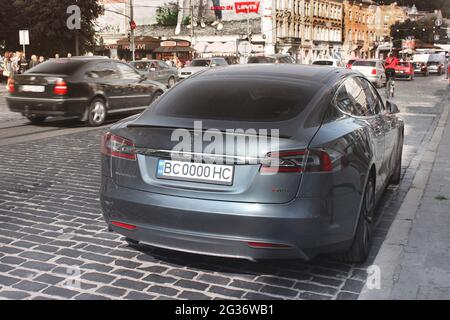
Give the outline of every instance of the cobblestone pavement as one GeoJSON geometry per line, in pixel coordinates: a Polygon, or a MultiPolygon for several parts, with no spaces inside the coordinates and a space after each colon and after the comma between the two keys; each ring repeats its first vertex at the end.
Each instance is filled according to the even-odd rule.
{"type": "Polygon", "coordinates": [[[268,261],[261,263],[201,256],[146,247],[131,247],[125,244],[121,236],[107,232],[101,213],[98,196],[99,183],[99,141],[104,129],[81,132],[3,146],[0,151],[0,297],[8,299],[182,299],[356,299],[365,283],[367,265],[370,265],[413,178],[416,164],[414,159],[436,125],[436,116],[441,111],[434,107],[441,97],[444,82],[436,76],[410,82],[399,82],[397,100],[400,104],[406,124],[406,133],[402,183],[400,187],[387,189],[377,211],[382,217],[375,233],[375,243],[369,261],[362,265],[351,265],[336,262],[327,257],[320,257],[310,262],[294,261],[268,261]],[[73,280],[79,275],[79,282],[73,280]]]}

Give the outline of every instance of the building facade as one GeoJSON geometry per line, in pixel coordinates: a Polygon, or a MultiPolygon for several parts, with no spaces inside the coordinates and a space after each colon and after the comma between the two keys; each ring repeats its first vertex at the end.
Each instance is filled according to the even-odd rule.
{"type": "Polygon", "coordinates": [[[375,21],[375,4],[369,0],[344,0],[344,28],[343,26],[344,34],[343,44],[345,56],[347,59],[354,58],[373,58],[375,55],[375,29],[374,25],[375,21]]]}
{"type": "Polygon", "coordinates": [[[343,6],[342,1],[320,0],[275,0],[275,18],[274,25],[277,50],[283,52],[289,52],[296,57],[298,62],[308,63],[318,58],[340,58],[342,53],[342,38],[343,6]]]}

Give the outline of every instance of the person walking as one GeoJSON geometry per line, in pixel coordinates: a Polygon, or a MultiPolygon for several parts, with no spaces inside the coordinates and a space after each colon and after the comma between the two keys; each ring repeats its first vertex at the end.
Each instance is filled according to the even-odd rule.
{"type": "Polygon", "coordinates": [[[30,64],[29,62],[29,67],[30,69],[34,67],[39,64],[38,58],[37,56],[33,54],[31,57],[30,64]]]}
{"type": "Polygon", "coordinates": [[[45,61],[45,60],[44,56],[40,56],[39,59],[39,63],[41,63],[45,61]]]}
{"type": "Polygon", "coordinates": [[[5,52],[4,59],[4,70],[3,74],[6,78],[7,76],[7,83],[6,88],[9,89],[9,85],[13,76],[14,72],[13,61],[12,59],[14,54],[11,52],[5,52]]]}

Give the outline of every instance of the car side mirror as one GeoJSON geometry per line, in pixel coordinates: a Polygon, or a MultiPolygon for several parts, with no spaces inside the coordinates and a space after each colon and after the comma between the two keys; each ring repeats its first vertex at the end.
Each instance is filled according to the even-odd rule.
{"type": "Polygon", "coordinates": [[[389,100],[387,100],[386,103],[386,107],[388,112],[394,114],[399,113],[400,111],[397,105],[393,102],[389,100]]]}

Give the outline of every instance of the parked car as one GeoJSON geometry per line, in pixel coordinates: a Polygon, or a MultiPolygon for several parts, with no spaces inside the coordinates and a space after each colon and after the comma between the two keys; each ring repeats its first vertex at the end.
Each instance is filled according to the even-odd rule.
{"type": "Polygon", "coordinates": [[[200,71],[221,66],[228,66],[228,63],[224,58],[220,57],[216,57],[214,58],[205,58],[193,59],[189,66],[181,68],[179,71],[179,77],[180,79],[184,79],[200,71]]]}
{"type": "Polygon", "coordinates": [[[445,73],[445,71],[444,64],[438,61],[428,61],[427,63],[427,67],[430,74],[434,74],[441,75],[445,73]]]}
{"type": "Polygon", "coordinates": [[[107,115],[142,110],[146,108],[154,100],[164,92],[165,88],[161,83],[148,80],[135,69],[126,63],[105,58],[89,57],[74,57],[70,58],[52,59],[42,63],[20,75],[15,75],[9,86],[9,95],[6,100],[11,111],[21,113],[34,123],[42,122],[49,116],[75,116],[93,127],[103,124],[107,115]]]}
{"type": "Polygon", "coordinates": [[[295,64],[296,62],[294,58],[288,54],[270,54],[272,55],[258,56],[253,56],[249,57],[247,63],[251,64],[260,63],[280,63],[295,64]]]}
{"type": "Polygon", "coordinates": [[[414,69],[414,73],[417,74],[421,74],[424,76],[429,76],[429,74],[428,67],[426,62],[415,62],[413,63],[414,69]]]}
{"type": "Polygon", "coordinates": [[[384,65],[382,61],[377,59],[372,59],[364,60],[360,59],[362,60],[357,60],[352,64],[351,69],[357,71],[361,72],[362,74],[379,88],[386,84],[386,77],[384,65]]]}
{"type": "Polygon", "coordinates": [[[159,60],[142,60],[138,61],[134,61],[129,63],[148,79],[159,82],[165,85],[170,88],[179,80],[178,69],[175,67],[170,67],[166,62],[159,60]]]}
{"type": "Polygon", "coordinates": [[[365,260],[370,249],[371,233],[377,220],[373,209],[388,183],[398,184],[400,179],[404,124],[397,116],[398,108],[391,102],[384,103],[373,85],[358,72],[344,69],[330,69],[317,66],[284,64],[278,65],[256,64],[252,65],[237,65],[199,73],[176,85],[139,116],[130,117],[114,124],[104,136],[102,146],[102,168],[101,203],[104,217],[110,230],[124,235],[127,241],[135,244],[142,242],[153,246],[200,254],[249,259],[282,258],[310,259],[317,254],[327,252],[339,253],[341,259],[351,262],[365,260]],[[257,145],[260,134],[267,143],[267,132],[278,137],[277,144],[257,145]],[[191,136],[203,141],[192,151],[191,136]],[[211,134],[219,147],[211,153],[211,134]],[[189,148],[179,149],[182,136],[189,148]]]}
{"type": "Polygon", "coordinates": [[[414,68],[412,63],[410,62],[400,62],[396,65],[395,70],[395,77],[398,78],[406,78],[411,81],[412,80],[414,79],[414,68]]]}
{"type": "Polygon", "coordinates": [[[343,65],[341,61],[337,59],[317,59],[312,62],[313,65],[318,65],[336,67],[343,67],[343,65]]]}
{"type": "Polygon", "coordinates": [[[352,64],[358,59],[349,59],[346,64],[346,68],[349,69],[351,69],[352,64]]]}

